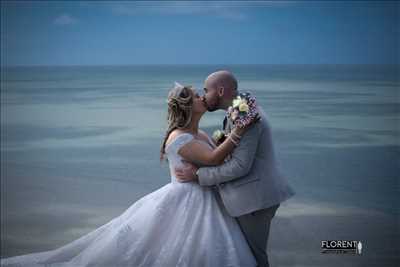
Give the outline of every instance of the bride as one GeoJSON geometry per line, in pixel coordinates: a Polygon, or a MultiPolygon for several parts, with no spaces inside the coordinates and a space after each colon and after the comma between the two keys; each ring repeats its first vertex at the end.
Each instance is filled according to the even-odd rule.
{"type": "Polygon", "coordinates": [[[232,151],[239,140],[234,138],[243,134],[246,129],[234,128],[234,134],[217,147],[213,143],[206,133],[198,129],[199,122],[206,109],[201,97],[189,86],[183,86],[177,83],[168,95],[168,129],[161,148],[161,159],[166,156],[169,163],[171,182],[138,200],[119,216],[76,240],[57,249],[1,259],[1,266],[69,266],[73,267],[90,266],[114,267],[121,266],[146,267],[150,266],[169,267],[181,266],[194,267],[221,267],[228,266],[247,267],[256,266],[256,261],[235,219],[229,216],[217,199],[212,187],[203,187],[194,182],[180,183],[175,178],[174,169],[182,165],[185,160],[200,166],[221,164],[232,151]],[[183,147],[191,152],[190,159],[180,154],[183,147]]]}

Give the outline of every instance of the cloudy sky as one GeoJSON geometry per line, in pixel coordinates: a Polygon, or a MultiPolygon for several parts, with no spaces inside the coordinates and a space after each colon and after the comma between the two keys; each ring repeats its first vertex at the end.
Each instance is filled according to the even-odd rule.
{"type": "Polygon", "coordinates": [[[200,1],[196,2],[174,1],[163,2],[151,1],[123,2],[45,2],[1,1],[1,65],[113,65],[136,64],[336,64],[395,64],[399,62],[399,3],[382,1],[370,2],[357,1],[353,2],[279,1],[200,1]]]}

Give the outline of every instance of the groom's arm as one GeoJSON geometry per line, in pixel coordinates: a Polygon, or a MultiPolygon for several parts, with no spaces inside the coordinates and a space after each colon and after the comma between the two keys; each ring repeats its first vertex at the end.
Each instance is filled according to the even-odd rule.
{"type": "Polygon", "coordinates": [[[218,184],[232,180],[243,176],[247,174],[250,170],[253,163],[254,159],[257,149],[261,132],[259,123],[256,123],[245,132],[242,137],[238,147],[236,147],[234,151],[230,160],[221,165],[212,167],[203,167],[199,168],[197,172],[198,180],[199,184],[203,186],[209,186],[218,184]]]}

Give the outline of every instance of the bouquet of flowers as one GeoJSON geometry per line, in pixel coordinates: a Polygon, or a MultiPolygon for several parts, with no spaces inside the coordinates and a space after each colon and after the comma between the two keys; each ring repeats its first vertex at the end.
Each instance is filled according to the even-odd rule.
{"type": "Polygon", "coordinates": [[[242,128],[253,122],[253,121],[259,117],[257,109],[256,100],[250,93],[246,92],[247,93],[240,93],[237,98],[233,100],[233,105],[229,107],[227,113],[227,117],[232,120],[235,126],[242,128]]]}
{"type": "MultiPolygon", "coordinates": [[[[256,100],[250,93],[246,92],[247,93],[241,93],[233,100],[233,104],[228,109],[227,114],[227,118],[231,120],[235,125],[242,128],[246,126],[251,123],[260,119],[257,109],[256,100]]],[[[216,130],[213,134],[213,138],[214,142],[218,145],[222,143],[226,139],[227,135],[221,130],[216,130]]]]}

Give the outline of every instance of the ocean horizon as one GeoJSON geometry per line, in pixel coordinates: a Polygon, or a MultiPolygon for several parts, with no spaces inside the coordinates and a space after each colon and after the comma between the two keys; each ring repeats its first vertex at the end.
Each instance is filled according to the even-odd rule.
{"type": "MultiPolygon", "coordinates": [[[[280,169],[296,192],[295,196],[283,204],[278,211],[271,235],[272,260],[288,267],[300,263],[284,260],[296,252],[295,239],[287,252],[278,234],[285,234],[282,225],[295,227],[297,218],[300,225],[307,225],[311,220],[322,222],[310,242],[325,239],[354,238],[363,239],[363,243],[382,251],[381,259],[385,259],[388,266],[399,260],[391,243],[399,241],[397,226],[398,215],[400,136],[400,78],[399,65],[320,65],[314,64],[302,65],[148,65],[93,66],[15,66],[1,67],[1,258],[53,249],[76,239],[119,215],[137,200],[168,183],[170,179],[167,163],[159,161],[160,146],[166,129],[166,98],[175,81],[193,86],[202,94],[203,82],[209,73],[221,69],[233,71],[239,82],[239,90],[252,92],[265,111],[272,128],[274,147],[280,169]],[[372,233],[383,226],[385,234],[380,236],[372,233]],[[370,220],[370,225],[362,225],[362,220],[370,220]]],[[[200,126],[209,134],[222,127],[223,110],[203,115],[200,126]]],[[[309,245],[306,255],[310,255],[316,266],[324,264],[318,243],[309,245]]],[[[374,255],[374,251],[366,249],[365,261],[374,255]]],[[[298,238],[308,236],[297,228],[298,238]]],[[[299,256],[305,265],[310,258],[299,256]]],[[[338,259],[331,263],[339,264],[342,260],[338,259]]],[[[359,264],[355,258],[352,263],[359,264]]]]}

